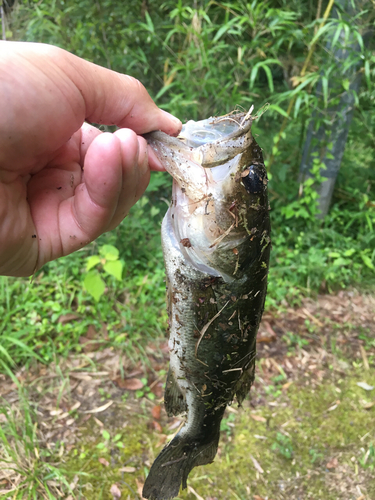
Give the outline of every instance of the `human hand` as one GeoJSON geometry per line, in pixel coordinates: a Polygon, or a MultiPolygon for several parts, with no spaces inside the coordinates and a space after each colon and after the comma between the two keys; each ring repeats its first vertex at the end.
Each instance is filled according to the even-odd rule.
{"type": "Polygon", "coordinates": [[[2,102],[0,112],[0,275],[29,276],[47,262],[70,253],[84,246],[103,233],[117,226],[144,192],[149,182],[150,170],[163,170],[153,152],[139,135],[154,130],[161,130],[172,135],[178,135],[182,122],[156,107],[141,83],[131,77],[102,68],[79,58],[59,48],[47,45],[15,42],[0,42],[0,93],[2,102]],[[115,125],[121,128],[112,134],[104,133],[85,122],[115,125]]]}

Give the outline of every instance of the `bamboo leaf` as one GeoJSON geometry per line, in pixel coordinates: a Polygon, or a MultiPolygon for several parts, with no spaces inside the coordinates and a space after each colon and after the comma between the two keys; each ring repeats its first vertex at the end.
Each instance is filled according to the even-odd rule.
{"type": "Polygon", "coordinates": [[[324,102],[325,106],[327,107],[328,101],[328,78],[325,76],[323,76],[321,80],[322,81],[322,85],[324,102]]]}

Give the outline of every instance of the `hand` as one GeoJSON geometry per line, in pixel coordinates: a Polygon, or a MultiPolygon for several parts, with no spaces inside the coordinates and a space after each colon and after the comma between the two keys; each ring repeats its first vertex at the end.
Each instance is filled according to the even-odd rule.
{"type": "Polygon", "coordinates": [[[162,171],[162,167],[140,134],[159,129],[171,135],[177,135],[181,127],[181,122],[156,106],[140,82],[131,77],[119,74],[92,64],[56,47],[46,45],[14,42],[0,42],[0,93],[1,97],[0,124],[0,275],[29,276],[47,262],[70,253],[86,245],[101,234],[117,226],[147,188],[151,169],[162,171]],[[86,122],[116,125],[121,128],[112,134],[103,133],[86,122]]]}

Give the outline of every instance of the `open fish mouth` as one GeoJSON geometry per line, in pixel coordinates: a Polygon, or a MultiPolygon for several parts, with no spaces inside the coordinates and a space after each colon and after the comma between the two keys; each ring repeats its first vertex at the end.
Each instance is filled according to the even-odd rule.
{"type": "Polygon", "coordinates": [[[199,147],[207,143],[210,143],[221,140],[226,137],[238,133],[242,133],[251,123],[250,118],[252,118],[252,112],[255,106],[252,106],[246,114],[242,113],[237,114],[233,112],[218,118],[212,118],[204,120],[198,122],[190,121],[183,125],[182,129],[178,137],[181,140],[187,145],[194,148],[199,147]]]}

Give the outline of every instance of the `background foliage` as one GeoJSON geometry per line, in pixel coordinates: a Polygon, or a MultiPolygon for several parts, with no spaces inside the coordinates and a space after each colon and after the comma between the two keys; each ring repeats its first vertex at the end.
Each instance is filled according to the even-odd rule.
{"type": "MultiPolygon", "coordinates": [[[[130,74],[142,81],[158,104],[184,121],[228,112],[237,106],[247,109],[254,103],[256,110],[268,102],[270,106],[253,128],[269,165],[273,247],[269,285],[268,306],[296,303],[302,295],[355,285],[362,288],[374,285],[375,257],[375,165],[373,152],[375,147],[374,86],[375,62],[373,41],[366,47],[361,36],[374,25],[372,1],[363,2],[360,14],[349,23],[340,15],[335,19],[329,15],[324,25],[322,17],[328,2],[307,0],[183,1],[130,0],[125,3],[112,0],[21,0],[8,20],[7,35],[8,39],[52,43],[110,69],[130,74]],[[358,40],[358,49],[347,58],[346,65],[357,64],[362,75],[361,87],[355,96],[356,108],[330,212],[324,220],[317,220],[316,186],[320,181],[321,161],[316,157],[314,177],[299,186],[299,169],[306,130],[312,116],[334,104],[335,95],[330,95],[329,79],[337,79],[344,93],[351,86],[335,62],[331,49],[350,37],[358,40]],[[303,75],[301,71],[310,52],[311,58],[303,75]],[[315,91],[319,83],[323,89],[321,95],[315,91]]],[[[79,339],[91,324],[100,332],[99,342],[125,345],[135,357],[142,349],[142,339],[164,335],[166,317],[164,303],[164,275],[159,233],[161,221],[169,200],[171,180],[164,174],[155,174],[146,194],[119,228],[76,254],[45,266],[33,282],[0,277],[0,312],[2,319],[0,356],[9,363],[37,356],[48,362],[57,354],[80,349],[79,339]],[[108,257],[107,244],[116,248],[115,256],[108,257]],[[77,317],[74,323],[63,320],[73,312],[77,317]]]]}

